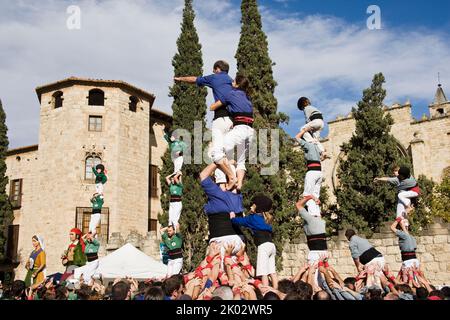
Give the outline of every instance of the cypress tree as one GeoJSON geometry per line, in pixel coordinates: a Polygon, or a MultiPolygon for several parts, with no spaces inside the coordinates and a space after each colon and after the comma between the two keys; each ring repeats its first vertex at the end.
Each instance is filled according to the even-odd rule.
{"type": "MultiPolygon", "coordinates": [[[[182,171],[182,181],[184,186],[183,199],[183,207],[180,220],[180,230],[184,240],[184,265],[186,270],[192,270],[204,257],[207,244],[205,240],[207,234],[207,221],[203,211],[203,206],[206,202],[206,198],[197,178],[204,166],[203,164],[186,163],[186,156],[182,171]]],[[[192,0],[185,0],[185,6],[181,26],[181,33],[177,41],[177,52],[173,58],[174,76],[197,75],[203,75],[203,62],[199,38],[194,23],[195,16],[192,0]]],[[[170,95],[173,99],[172,109],[173,113],[173,119],[172,130],[183,128],[189,131],[193,137],[194,122],[200,121],[203,133],[205,128],[206,102],[207,90],[193,85],[177,82],[170,89],[170,95]]],[[[164,214],[159,216],[159,220],[162,225],[167,225],[168,217],[169,195],[165,177],[173,172],[173,165],[168,149],[163,158],[163,168],[160,172],[162,191],[161,201],[163,206],[164,214]]],[[[193,150],[194,140],[193,138],[189,147],[193,150]]]]}
{"type": "Polygon", "coordinates": [[[393,124],[393,118],[388,114],[384,114],[383,103],[386,93],[382,86],[385,81],[383,74],[379,73],[374,76],[371,87],[364,90],[362,100],[358,102],[358,109],[353,108],[352,112],[356,122],[356,129],[349,142],[342,144],[343,159],[338,169],[339,186],[336,191],[340,217],[344,225],[350,225],[369,236],[382,222],[395,217],[395,208],[397,201],[397,190],[386,183],[374,183],[374,177],[391,176],[395,165],[409,165],[409,160],[401,155],[394,138],[390,133],[390,129],[393,124]]]}
{"type": "MultiPolygon", "coordinates": [[[[273,226],[274,232],[274,242],[277,248],[277,252],[282,252],[284,240],[298,237],[300,228],[294,221],[295,203],[302,193],[303,189],[303,181],[305,172],[302,152],[294,150],[293,140],[280,128],[280,124],[289,120],[285,114],[277,112],[277,101],[274,95],[275,89],[277,84],[273,77],[273,63],[269,56],[267,38],[262,28],[262,23],[256,0],[242,0],[241,7],[241,31],[239,44],[236,54],[238,73],[248,77],[250,84],[250,97],[254,107],[255,119],[254,125],[255,133],[255,143],[259,129],[279,129],[280,150],[270,150],[272,154],[279,151],[279,172],[273,175],[261,175],[262,164],[246,165],[248,169],[242,191],[244,198],[244,204],[247,209],[251,205],[252,196],[260,192],[264,193],[272,198],[274,218],[273,226]]],[[[254,263],[256,249],[251,239],[248,248],[248,253],[254,263]]],[[[281,253],[277,258],[277,267],[281,268],[282,258],[281,253]]],[[[268,141],[269,147],[271,142],[269,137],[268,141]]]]}
{"type": "Polygon", "coordinates": [[[1,100],[0,101],[0,262],[4,260],[5,258],[7,239],[8,226],[12,223],[13,219],[13,214],[12,207],[10,203],[9,198],[6,192],[6,186],[8,183],[8,178],[6,175],[6,165],[5,161],[8,148],[9,144],[7,133],[6,119],[6,115],[3,108],[1,100]]]}

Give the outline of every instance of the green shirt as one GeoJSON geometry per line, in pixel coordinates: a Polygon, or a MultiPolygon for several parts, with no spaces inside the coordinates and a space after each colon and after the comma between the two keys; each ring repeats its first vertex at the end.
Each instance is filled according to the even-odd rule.
{"type": "Polygon", "coordinates": [[[183,242],[183,241],[180,234],[178,233],[174,234],[170,239],[167,233],[166,231],[162,236],[162,240],[169,250],[179,249],[182,248],[183,242]]]}
{"type": "Polygon", "coordinates": [[[177,156],[175,155],[179,152],[184,152],[186,148],[186,144],[182,141],[181,140],[177,140],[171,141],[169,136],[166,134],[165,133],[164,137],[168,143],[169,144],[169,148],[171,152],[172,156],[177,156]]]}
{"type": "Polygon", "coordinates": [[[107,177],[103,172],[99,173],[96,171],[95,167],[92,167],[92,170],[96,178],[95,181],[95,183],[100,183],[105,184],[107,181],[107,177]]]}
{"type": "Polygon", "coordinates": [[[100,209],[101,211],[104,201],[104,199],[99,195],[97,196],[92,198],[91,200],[92,208],[95,209],[100,209]]]}
{"type": "Polygon", "coordinates": [[[85,254],[95,253],[99,253],[98,252],[100,246],[100,243],[95,239],[93,239],[92,242],[86,241],[88,240],[83,240],[85,244],[85,254]]]}
{"type": "Polygon", "coordinates": [[[169,187],[170,195],[174,195],[181,196],[183,192],[183,185],[181,183],[177,184],[171,183],[169,187]]]}

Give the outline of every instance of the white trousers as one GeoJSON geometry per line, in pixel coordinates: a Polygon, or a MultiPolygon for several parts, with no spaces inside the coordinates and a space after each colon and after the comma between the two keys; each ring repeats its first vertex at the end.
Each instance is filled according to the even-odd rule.
{"type": "Polygon", "coordinates": [[[173,176],[174,175],[178,173],[181,173],[182,165],[183,167],[183,156],[179,156],[172,158],[172,159],[174,166],[173,176]]]}
{"type": "Polygon", "coordinates": [[[410,206],[411,202],[410,198],[418,197],[418,193],[413,191],[400,191],[398,194],[398,199],[396,217],[400,217],[407,218],[407,215],[405,211],[406,207],[410,206]]]}
{"type": "Polygon", "coordinates": [[[209,241],[209,245],[213,242],[217,242],[220,246],[221,264],[221,268],[223,271],[223,263],[225,255],[225,248],[230,244],[234,244],[234,248],[232,252],[232,255],[236,255],[236,253],[240,251],[243,244],[242,238],[237,235],[226,235],[228,236],[224,236],[213,238],[212,237],[209,241]]]}
{"type": "MultiPolygon", "coordinates": [[[[212,129],[211,127],[212,135],[212,153],[215,150],[223,150],[223,141],[225,136],[231,129],[233,125],[232,120],[228,117],[221,117],[216,119],[212,123],[212,129]]],[[[215,179],[216,183],[226,183],[226,177],[224,173],[219,169],[215,169],[215,179]]]]}
{"type": "Polygon", "coordinates": [[[276,273],[275,259],[276,253],[276,248],[273,242],[267,242],[258,246],[257,251],[257,259],[256,276],[260,276],[272,274],[276,273]]]}
{"type": "Polygon", "coordinates": [[[91,217],[89,225],[89,232],[91,232],[94,236],[96,233],[96,229],[98,225],[99,227],[101,220],[101,213],[97,213],[95,214],[91,214],[91,217]]]}
{"type": "Polygon", "coordinates": [[[236,170],[246,170],[245,163],[246,150],[248,149],[248,145],[252,142],[253,139],[254,129],[249,126],[245,125],[238,125],[233,127],[233,129],[225,135],[223,142],[223,149],[214,149],[212,154],[214,162],[218,162],[226,156],[230,159],[232,156],[235,147],[237,147],[237,161],[236,170]]]}
{"type": "Polygon", "coordinates": [[[308,259],[308,264],[312,265],[313,264],[318,261],[319,261],[323,258],[328,258],[329,256],[329,254],[327,250],[310,250],[308,254],[307,261],[308,259]]]}
{"type": "Polygon", "coordinates": [[[320,133],[324,126],[324,121],[321,119],[316,119],[309,122],[302,127],[301,130],[306,129],[304,128],[312,129],[312,130],[305,133],[303,137],[305,141],[312,143],[316,143],[318,146],[320,151],[323,152],[324,148],[320,142],[320,133]]]}
{"type": "MultiPolygon", "coordinates": [[[[97,260],[89,262],[86,263],[83,270],[83,278],[85,283],[89,284],[89,283],[92,279],[97,271],[99,265],[99,261],[97,258],[97,260]]],[[[77,273],[75,270],[75,278],[77,278],[77,273]]],[[[78,280],[79,278],[79,277],[82,274],[78,275],[78,280]]]]}
{"type": "Polygon", "coordinates": [[[183,258],[179,258],[175,259],[169,259],[168,262],[168,269],[167,273],[168,277],[172,276],[173,275],[179,274],[182,268],[183,264],[183,258]]]}
{"type": "Polygon", "coordinates": [[[96,192],[96,193],[101,194],[103,194],[104,188],[104,187],[103,183],[97,183],[95,184],[96,192]]]}
{"type": "Polygon", "coordinates": [[[402,262],[402,268],[409,268],[414,267],[418,268],[420,267],[420,263],[418,259],[411,259],[402,262]]]}
{"type": "MultiPolygon", "coordinates": [[[[306,173],[305,177],[304,188],[303,196],[308,195],[312,195],[319,199],[320,195],[320,191],[323,178],[323,175],[321,171],[310,170],[306,173]]],[[[314,216],[321,216],[320,209],[319,205],[312,199],[306,202],[307,207],[308,205],[308,213],[314,216]]]]}
{"type": "Polygon", "coordinates": [[[373,259],[365,265],[363,266],[366,268],[371,265],[372,265],[376,268],[378,267],[382,269],[380,270],[383,270],[385,265],[385,261],[384,257],[378,257],[373,259]]]}
{"type": "Polygon", "coordinates": [[[173,225],[172,224],[176,227],[180,218],[182,209],[182,202],[180,201],[178,202],[170,202],[169,205],[169,222],[168,220],[169,225],[173,225]]]}

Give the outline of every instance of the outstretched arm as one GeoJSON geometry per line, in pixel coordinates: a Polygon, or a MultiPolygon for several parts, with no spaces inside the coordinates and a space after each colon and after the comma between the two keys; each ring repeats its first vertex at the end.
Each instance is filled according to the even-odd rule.
{"type": "Polygon", "coordinates": [[[210,106],[210,110],[213,111],[214,111],[221,107],[222,105],[223,107],[223,105],[222,101],[219,100],[217,101],[213,104],[210,106]]]}
{"type": "Polygon", "coordinates": [[[203,169],[200,174],[200,180],[202,181],[209,177],[217,168],[217,165],[213,162],[203,169]]]}
{"type": "Polygon", "coordinates": [[[196,83],[197,77],[195,76],[186,76],[182,77],[174,77],[175,82],[176,81],[190,83],[196,83]]]}
{"type": "Polygon", "coordinates": [[[384,182],[388,182],[390,178],[388,177],[376,177],[375,179],[374,177],[374,182],[380,182],[378,181],[384,182]]]}

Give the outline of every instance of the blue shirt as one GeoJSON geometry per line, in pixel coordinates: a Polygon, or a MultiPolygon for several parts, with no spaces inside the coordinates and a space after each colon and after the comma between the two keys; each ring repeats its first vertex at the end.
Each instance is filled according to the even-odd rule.
{"type": "Polygon", "coordinates": [[[249,113],[253,114],[253,106],[247,95],[244,91],[234,88],[225,96],[225,100],[221,100],[223,104],[227,105],[228,110],[231,114],[238,113],[249,113]]]}
{"type": "Polygon", "coordinates": [[[202,181],[201,185],[208,198],[208,202],[205,204],[204,209],[206,214],[228,213],[233,212],[238,213],[243,212],[243,203],[241,194],[236,194],[230,191],[222,191],[219,186],[212,181],[211,177],[208,177],[202,181]]]}
{"type": "Polygon", "coordinates": [[[202,77],[198,77],[196,80],[196,84],[199,86],[206,86],[212,88],[213,92],[214,100],[216,101],[220,100],[220,101],[224,102],[225,96],[229,94],[232,89],[232,78],[225,72],[221,72],[219,73],[210,75],[202,77]]]}
{"type": "Polygon", "coordinates": [[[231,219],[232,223],[238,225],[243,226],[249,228],[254,231],[267,231],[272,232],[272,226],[266,223],[263,216],[259,214],[250,214],[249,216],[243,217],[238,217],[231,219]]]}

